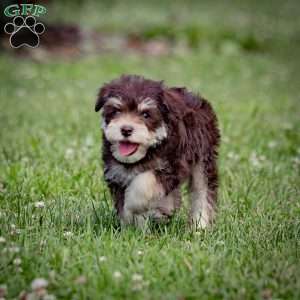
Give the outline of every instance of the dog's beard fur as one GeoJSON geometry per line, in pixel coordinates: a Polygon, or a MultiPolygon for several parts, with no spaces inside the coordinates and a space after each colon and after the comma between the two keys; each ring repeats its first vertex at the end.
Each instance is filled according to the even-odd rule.
{"type": "Polygon", "coordinates": [[[123,163],[130,164],[138,162],[146,156],[147,152],[150,147],[154,147],[161,143],[165,139],[167,138],[167,130],[166,126],[163,121],[160,126],[154,130],[150,130],[144,123],[136,121],[134,117],[125,114],[118,118],[114,119],[108,124],[104,123],[102,127],[106,138],[111,144],[111,152],[115,159],[123,163]],[[138,144],[138,148],[133,154],[126,156],[120,154],[119,149],[119,143],[125,140],[129,142],[138,144]],[[121,128],[124,126],[130,126],[133,128],[133,132],[130,137],[125,139],[121,132],[121,128]]]}

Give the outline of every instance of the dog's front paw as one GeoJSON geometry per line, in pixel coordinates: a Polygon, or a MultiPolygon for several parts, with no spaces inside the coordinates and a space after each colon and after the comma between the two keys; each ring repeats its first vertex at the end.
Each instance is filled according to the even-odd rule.
{"type": "Polygon", "coordinates": [[[121,225],[122,227],[126,227],[128,225],[133,224],[134,218],[134,216],[131,210],[124,206],[123,213],[122,211],[120,222],[121,220],[121,225]]]}
{"type": "Polygon", "coordinates": [[[190,228],[194,231],[200,231],[206,229],[208,226],[209,228],[210,223],[208,219],[203,217],[204,216],[200,216],[198,217],[191,217],[189,221],[190,228]]]}
{"type": "Polygon", "coordinates": [[[149,218],[147,215],[141,214],[133,214],[129,211],[125,211],[122,216],[121,219],[121,226],[122,230],[123,228],[125,229],[133,225],[137,228],[142,230],[145,233],[149,231],[149,218]]]}
{"type": "Polygon", "coordinates": [[[127,188],[125,192],[124,210],[132,211],[130,212],[135,213],[142,213],[146,211],[151,207],[151,203],[156,199],[163,197],[164,193],[161,184],[157,180],[153,172],[152,171],[148,171],[138,175],[133,179],[131,183],[127,188]]]}

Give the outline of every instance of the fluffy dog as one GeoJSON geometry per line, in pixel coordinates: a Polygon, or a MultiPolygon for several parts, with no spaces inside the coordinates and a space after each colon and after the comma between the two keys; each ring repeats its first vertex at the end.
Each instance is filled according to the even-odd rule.
{"type": "Polygon", "coordinates": [[[102,108],[103,150],[104,176],[112,195],[117,212],[123,224],[135,224],[139,226],[143,226],[147,218],[164,219],[172,215],[175,210],[180,207],[180,186],[183,182],[187,182],[191,196],[190,223],[198,228],[203,228],[212,223],[215,212],[217,197],[218,174],[217,169],[217,152],[220,138],[216,116],[211,106],[205,99],[195,95],[181,87],[166,87],[163,82],[150,80],[134,75],[125,75],[101,87],[95,106],[96,113],[102,108]]]}

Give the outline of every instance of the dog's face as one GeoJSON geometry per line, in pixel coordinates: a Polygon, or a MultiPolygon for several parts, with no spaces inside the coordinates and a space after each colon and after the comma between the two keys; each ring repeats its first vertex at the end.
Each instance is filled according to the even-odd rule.
{"type": "Polygon", "coordinates": [[[111,144],[111,152],[115,159],[123,163],[134,163],[139,161],[147,155],[149,148],[154,147],[161,143],[168,136],[167,127],[163,117],[167,113],[162,101],[162,94],[163,92],[161,83],[143,79],[144,78],[133,76],[125,76],[104,86],[100,91],[99,97],[96,103],[96,112],[102,108],[103,131],[106,138],[111,144]]]}
{"type": "Polygon", "coordinates": [[[129,106],[129,102],[127,101],[120,95],[117,97],[109,97],[106,102],[103,108],[103,128],[105,136],[110,143],[112,144],[111,149],[113,156],[119,161],[125,163],[134,163],[145,157],[149,148],[155,146],[167,137],[167,130],[155,100],[151,98],[139,98],[132,102],[133,106],[129,106]]]}

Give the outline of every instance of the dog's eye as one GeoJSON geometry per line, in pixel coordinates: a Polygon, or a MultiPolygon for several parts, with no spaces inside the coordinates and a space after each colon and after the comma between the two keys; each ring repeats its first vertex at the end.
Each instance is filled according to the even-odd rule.
{"type": "Polygon", "coordinates": [[[116,109],[118,108],[114,109],[111,113],[112,117],[113,116],[117,115],[121,112],[120,109],[116,109]]]}
{"type": "Polygon", "coordinates": [[[150,113],[146,111],[144,111],[143,113],[142,111],[142,116],[146,119],[150,118],[150,113]]]}

